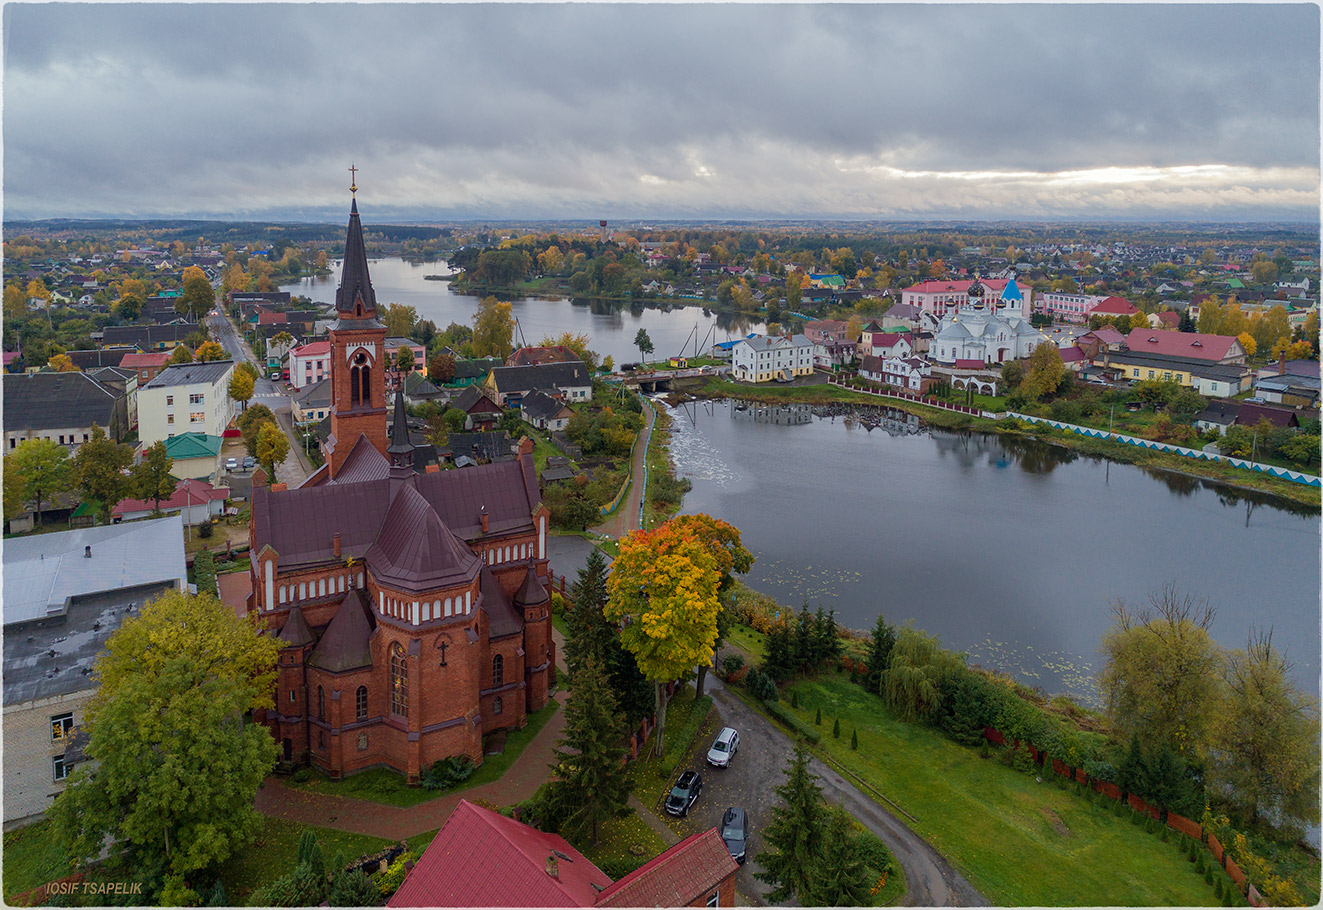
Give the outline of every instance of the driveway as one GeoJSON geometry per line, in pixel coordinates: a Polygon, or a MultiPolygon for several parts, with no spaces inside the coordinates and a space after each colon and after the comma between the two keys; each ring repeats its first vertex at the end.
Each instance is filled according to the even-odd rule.
{"type": "MultiPolygon", "coordinates": [[[[747,898],[762,904],[771,888],[754,878],[753,873],[761,870],[752,857],[765,847],[760,835],[778,801],[773,789],[784,781],[784,767],[794,751],[789,736],[724,688],[724,684],[709,673],[705,689],[714,698],[714,709],[695,743],[692,754],[678,767],[698,770],[703,779],[703,792],[686,819],[673,819],[659,806],[654,808],[678,835],[685,836],[718,825],[727,806],[742,806],[749,814],[751,832],[747,848],[748,859],[736,877],[737,890],[747,898]],[[704,755],[721,726],[733,726],[740,732],[741,744],[728,769],[708,768],[704,755]]],[[[893,815],[820,760],[812,758],[810,768],[828,801],[845,804],[846,810],[887,844],[906,873],[907,891],[902,903],[911,906],[988,906],[987,902],[947,861],[893,815]]]]}

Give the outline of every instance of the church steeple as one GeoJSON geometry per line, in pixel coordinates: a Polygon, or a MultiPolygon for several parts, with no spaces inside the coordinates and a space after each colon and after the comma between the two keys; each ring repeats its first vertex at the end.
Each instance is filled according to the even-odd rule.
{"type": "Polygon", "coordinates": [[[390,436],[390,444],[386,451],[392,466],[412,466],[413,446],[409,440],[407,422],[407,416],[402,388],[397,389],[394,405],[394,413],[390,436]]]}
{"type": "Polygon", "coordinates": [[[336,294],[336,312],[341,319],[364,319],[376,321],[376,301],[368,270],[368,261],[363,238],[363,233],[355,198],[351,203],[351,210],[346,239],[341,282],[336,294]]]}

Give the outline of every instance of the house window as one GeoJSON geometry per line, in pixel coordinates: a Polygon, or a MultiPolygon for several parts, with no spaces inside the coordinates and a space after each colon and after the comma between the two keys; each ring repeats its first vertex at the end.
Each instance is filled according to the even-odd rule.
{"type": "Polygon", "coordinates": [[[408,703],[408,687],[407,666],[403,648],[398,642],[392,646],[391,655],[391,709],[393,714],[407,717],[408,703]]]}
{"type": "Polygon", "coordinates": [[[711,907],[715,907],[719,906],[719,891],[715,891],[709,895],[706,902],[706,906],[711,907]]]}
{"type": "Polygon", "coordinates": [[[68,713],[57,715],[51,717],[51,733],[52,741],[60,741],[68,738],[72,731],[73,727],[73,713],[68,713]]]}
{"type": "Polygon", "coordinates": [[[494,699],[493,708],[493,713],[496,715],[500,715],[503,710],[503,703],[502,698],[498,696],[494,699]]]}
{"type": "Polygon", "coordinates": [[[324,721],[325,719],[325,700],[323,687],[319,686],[318,689],[318,719],[324,721]]]}
{"type": "Polygon", "coordinates": [[[204,394],[190,394],[189,399],[190,405],[199,405],[204,403],[204,394]]]}
{"type": "Polygon", "coordinates": [[[493,687],[502,685],[503,679],[503,656],[498,654],[493,658],[492,665],[492,683],[493,687]]]}
{"type": "Polygon", "coordinates": [[[166,395],[166,402],[167,406],[173,406],[173,395],[166,395]]]}
{"type": "Polygon", "coordinates": [[[293,704],[296,700],[296,694],[295,690],[290,690],[289,695],[289,701],[293,704]]]}
{"type": "Polygon", "coordinates": [[[167,414],[167,425],[173,425],[174,421],[174,414],[167,414]]]}
{"type": "Polygon", "coordinates": [[[200,423],[205,422],[205,412],[190,412],[190,423],[200,423]]]}
{"type": "Polygon", "coordinates": [[[53,756],[53,781],[61,781],[66,779],[72,767],[72,763],[66,763],[64,754],[53,756]]]}
{"type": "Polygon", "coordinates": [[[361,720],[366,719],[368,711],[368,705],[367,690],[365,686],[361,686],[357,688],[356,697],[356,719],[361,720]]]}

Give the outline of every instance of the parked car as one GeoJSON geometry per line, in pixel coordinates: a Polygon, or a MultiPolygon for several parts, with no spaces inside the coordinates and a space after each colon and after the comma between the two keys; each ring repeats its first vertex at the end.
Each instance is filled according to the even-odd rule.
{"type": "Polygon", "coordinates": [[[727,767],[733,754],[738,750],[739,742],[738,732],[733,728],[725,727],[719,733],[707,754],[707,764],[717,767],[727,767]]]}
{"type": "Polygon", "coordinates": [[[1258,404],[1263,404],[1267,403],[1266,398],[1258,396],[1253,396],[1245,399],[1245,403],[1258,404]]]}
{"type": "Polygon", "coordinates": [[[686,816],[690,808],[700,795],[702,787],[701,777],[696,771],[687,770],[682,772],[676,783],[671,790],[665,802],[665,809],[668,814],[679,816],[686,816]]]}
{"type": "Polygon", "coordinates": [[[724,812],[721,829],[721,836],[732,857],[740,864],[745,863],[746,853],[746,843],[748,836],[748,823],[746,811],[742,808],[736,807],[730,807],[724,812]]]}
{"type": "Polygon", "coordinates": [[[245,470],[252,470],[256,465],[256,459],[252,456],[245,456],[242,463],[245,470]]]}
{"type": "Polygon", "coordinates": [[[236,470],[238,466],[238,462],[236,458],[231,457],[227,459],[225,466],[227,471],[232,471],[236,470]]]}

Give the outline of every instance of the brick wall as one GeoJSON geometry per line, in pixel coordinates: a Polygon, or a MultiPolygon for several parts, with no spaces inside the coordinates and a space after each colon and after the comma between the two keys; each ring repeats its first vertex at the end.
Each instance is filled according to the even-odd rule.
{"type": "Polygon", "coordinates": [[[52,739],[51,717],[72,711],[75,726],[85,721],[85,709],[95,690],[90,689],[71,695],[39,699],[4,707],[3,713],[4,749],[3,791],[5,824],[35,819],[48,809],[55,796],[64,790],[66,782],[55,782],[53,775],[53,758],[66,752],[67,741],[52,739]]]}

